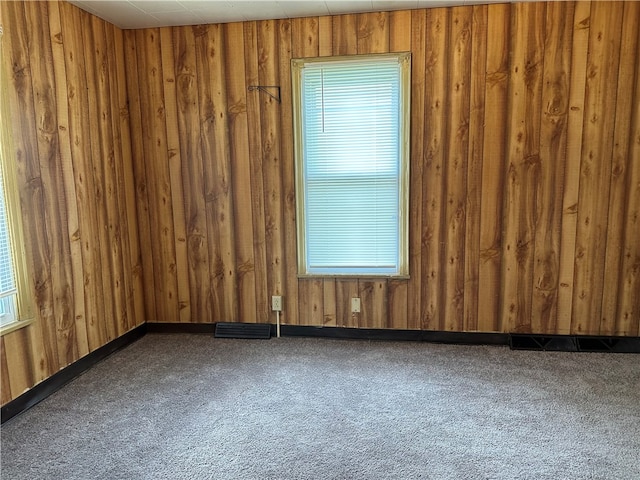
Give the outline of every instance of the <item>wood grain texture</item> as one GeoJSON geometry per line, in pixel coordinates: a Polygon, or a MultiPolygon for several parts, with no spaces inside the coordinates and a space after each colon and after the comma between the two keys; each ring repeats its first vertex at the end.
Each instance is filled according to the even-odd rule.
{"type": "MultiPolygon", "coordinates": [[[[148,248],[151,243],[151,230],[149,210],[149,199],[146,178],[144,156],[144,147],[141,134],[142,128],[142,118],[140,88],[138,76],[129,74],[126,78],[126,88],[128,103],[129,124],[131,131],[131,167],[134,179],[136,214],[141,252],[143,247],[148,248]]],[[[137,71],[138,66],[135,30],[125,30],[124,35],[124,57],[125,69],[132,71],[137,71]]],[[[144,285],[154,285],[154,270],[153,257],[147,252],[141,256],[141,277],[144,285]]],[[[156,293],[154,288],[145,288],[146,292],[143,295],[145,318],[156,318],[156,293]]],[[[192,289],[192,294],[196,293],[192,289]]]]}
{"type": "Polygon", "coordinates": [[[445,284],[444,259],[444,225],[446,210],[445,206],[447,153],[446,149],[448,142],[449,87],[447,80],[449,62],[446,53],[449,47],[449,33],[450,9],[429,9],[426,16],[425,103],[424,117],[420,125],[424,130],[423,136],[424,146],[422,196],[421,240],[420,245],[422,253],[421,292],[422,302],[420,316],[422,330],[441,330],[444,322],[444,288],[445,284]]]}
{"type": "MultiPolygon", "coordinates": [[[[69,239],[65,228],[67,211],[66,198],[58,145],[57,112],[51,43],[46,30],[40,30],[29,39],[36,48],[24,50],[29,52],[28,65],[30,73],[32,95],[26,95],[24,103],[33,101],[33,118],[38,126],[35,142],[35,152],[37,158],[27,159],[32,165],[29,170],[34,179],[38,178],[42,203],[43,233],[50,237],[50,247],[46,249],[41,268],[44,268],[48,277],[36,290],[46,298],[48,313],[52,314],[54,320],[49,323],[43,323],[40,327],[44,332],[31,332],[37,342],[41,342],[41,333],[50,338],[57,338],[57,347],[44,343],[43,360],[42,366],[34,365],[36,370],[42,369],[42,375],[35,374],[38,381],[52,372],[47,372],[53,365],[70,363],[78,355],[73,312],[69,239]],[[51,358],[57,352],[58,359],[51,358]]],[[[32,29],[38,25],[39,19],[46,14],[46,5],[38,3],[25,3],[24,10],[26,25],[32,29]]],[[[38,221],[36,216],[31,222],[38,221]]]]}
{"type": "MultiPolygon", "coordinates": [[[[75,183],[70,131],[71,110],[67,101],[56,101],[56,115],[58,123],[58,140],[60,159],[61,176],[64,187],[66,204],[67,228],[66,234],[69,241],[69,256],[71,275],[72,318],[74,325],[75,344],[78,356],[85,356],[89,351],[87,333],[85,303],[85,295],[83,274],[82,247],[80,236],[81,222],[75,183]]],[[[53,59],[52,63],[55,80],[55,97],[61,99],[65,98],[69,82],[67,74],[65,58],[65,47],[62,35],[62,22],[59,4],[49,7],[49,33],[53,59]]]]}
{"type": "MultiPolygon", "coordinates": [[[[189,322],[191,318],[190,304],[187,237],[182,176],[182,160],[179,137],[177,128],[167,128],[167,143],[172,204],[176,261],[177,295],[179,314],[180,322],[189,322]]],[[[166,116],[177,119],[177,103],[176,80],[173,37],[171,27],[160,29],[163,82],[166,116]]]]}
{"type": "MultiPolygon", "coordinates": [[[[585,261],[574,259],[581,241],[591,245],[598,236],[576,223],[581,204],[595,210],[594,183],[585,186],[580,177],[594,162],[602,172],[612,166],[613,142],[606,148],[605,132],[613,132],[614,138],[628,138],[631,122],[618,120],[614,108],[604,109],[595,127],[582,108],[601,100],[590,85],[616,85],[608,91],[630,90],[629,67],[618,69],[622,45],[612,34],[626,7],[616,3],[563,2],[475,6],[239,23],[218,30],[210,26],[174,28],[174,37],[183,38],[195,30],[195,44],[176,40],[175,63],[198,56],[199,72],[192,80],[190,101],[203,108],[213,84],[226,90],[226,116],[215,129],[198,121],[203,112],[178,108],[178,119],[167,117],[161,131],[177,130],[181,150],[200,139],[204,148],[196,161],[183,152],[183,189],[193,200],[185,200],[186,218],[199,218],[211,262],[233,249],[234,255],[238,305],[224,313],[218,305],[226,298],[224,283],[211,287],[195,282],[190,297],[210,298],[210,316],[193,315],[192,321],[272,321],[270,295],[284,295],[283,321],[290,324],[470,331],[565,333],[618,331],[619,314],[576,329],[574,274],[585,261]],[[409,50],[412,54],[410,218],[410,280],[354,278],[297,278],[296,262],[294,166],[289,62],[291,58],[409,50]],[[230,174],[232,227],[221,237],[207,211],[208,195],[225,195],[223,183],[207,194],[193,184],[199,177],[185,172],[206,167],[223,179],[230,174]],[[282,104],[248,86],[273,83],[280,86],[282,104]],[[205,57],[198,35],[212,35],[223,50],[205,57]],[[362,313],[350,313],[350,298],[361,295],[362,313]],[[586,152],[593,147],[603,153],[591,160],[586,152]],[[587,68],[595,62],[606,62],[605,68],[587,68]],[[215,153],[214,143],[229,146],[215,153]],[[598,31],[591,26],[597,16],[598,31]]],[[[622,279],[624,258],[617,255],[628,229],[619,227],[616,234],[586,262],[603,266],[608,257],[616,278],[622,279]]],[[[628,204],[633,188],[616,183],[614,205],[628,204]]],[[[137,66],[138,86],[149,83],[147,69],[137,66]]],[[[624,66],[638,58],[633,47],[622,56],[624,66]]],[[[606,297],[611,306],[619,294],[615,281],[606,297]]],[[[582,284],[593,281],[587,273],[575,276],[582,284]]],[[[603,305],[604,283],[598,280],[599,302],[603,305]]],[[[636,7],[627,7],[631,25],[636,7]]],[[[215,177],[204,171],[203,177],[213,182],[215,177]]],[[[598,214],[609,222],[603,207],[598,214]]],[[[197,270],[189,265],[190,279],[197,270]]]]}
{"type": "MultiPolygon", "coordinates": [[[[640,335],[640,269],[640,214],[640,100],[640,64],[637,60],[637,56],[640,49],[640,30],[636,29],[636,46],[635,79],[633,83],[633,89],[630,132],[628,136],[628,147],[626,167],[627,188],[626,193],[626,205],[624,213],[624,233],[622,237],[621,259],[619,270],[620,277],[616,284],[618,285],[618,302],[616,320],[615,335],[636,336],[640,335]]],[[[633,12],[625,12],[625,14],[638,16],[637,4],[633,12]]],[[[628,24],[625,17],[625,26],[628,24]]],[[[609,297],[605,296],[604,301],[609,297]]]]}
{"type": "Polygon", "coordinates": [[[600,319],[599,331],[611,335],[617,334],[617,325],[618,309],[620,304],[619,287],[624,281],[621,277],[621,264],[623,257],[623,248],[609,248],[610,245],[624,245],[625,224],[619,220],[625,217],[625,211],[631,199],[628,191],[629,179],[633,177],[633,158],[630,154],[630,134],[632,126],[634,105],[629,100],[629,92],[634,92],[638,53],[638,37],[637,32],[640,19],[640,2],[630,2],[625,5],[623,14],[619,66],[617,76],[618,80],[616,96],[615,123],[611,162],[611,177],[606,234],[606,244],[601,318],[600,319]]]}
{"type": "Polygon", "coordinates": [[[469,136],[470,109],[471,35],[473,9],[466,8],[453,8],[451,14],[448,29],[451,54],[449,58],[448,87],[448,105],[446,145],[445,186],[445,198],[443,232],[444,250],[442,256],[444,260],[443,272],[444,276],[443,317],[441,329],[455,331],[464,330],[465,255],[466,208],[469,136]]]}
{"type": "Polygon", "coordinates": [[[135,279],[141,276],[139,248],[137,215],[130,200],[135,196],[129,124],[120,120],[129,117],[127,86],[122,71],[125,55],[122,31],[65,2],[3,2],[0,6],[4,30],[1,58],[8,73],[12,134],[21,200],[27,254],[36,318],[32,325],[2,336],[2,403],[12,400],[29,388],[144,321],[142,283],[134,290],[135,279]]]}
{"type": "MultiPolygon", "coordinates": [[[[227,101],[227,117],[229,121],[229,131],[232,189],[236,263],[236,280],[239,306],[238,317],[248,323],[256,323],[256,306],[255,302],[256,278],[254,259],[251,190],[248,139],[247,108],[247,87],[244,80],[245,76],[244,62],[230,62],[226,71],[227,101]]],[[[226,24],[226,33],[225,54],[226,58],[244,58],[243,25],[239,23],[226,24]]]]}
{"type": "Polygon", "coordinates": [[[606,254],[606,229],[608,222],[608,210],[611,176],[613,137],[611,132],[615,126],[615,109],[617,89],[611,86],[616,85],[619,65],[623,7],[610,8],[599,2],[593,2],[591,6],[591,17],[585,93],[584,122],[580,170],[580,186],[578,202],[575,272],[575,281],[572,312],[572,333],[587,334],[599,332],[601,327],[601,317],[604,283],[604,270],[606,254]]]}
{"type": "Polygon", "coordinates": [[[564,2],[482,5],[129,31],[122,31],[66,3],[0,2],[5,34],[2,59],[9,72],[13,135],[26,234],[38,320],[31,328],[2,336],[3,402],[141,322],[273,322],[270,295],[284,295],[283,322],[295,325],[469,331],[638,335],[639,329],[640,112],[638,8],[633,2],[564,2]],[[290,69],[290,58],[409,50],[412,54],[409,279],[335,278],[298,278],[290,69]],[[281,103],[247,87],[261,84],[280,85],[281,103]],[[363,312],[351,314],[350,300],[359,295],[363,312]]]}
{"type": "Polygon", "coordinates": [[[568,73],[570,68],[573,8],[573,3],[553,2],[547,5],[545,28],[544,61],[544,71],[542,81],[542,110],[540,132],[540,164],[539,175],[535,193],[535,209],[536,217],[534,250],[533,287],[531,322],[531,331],[552,331],[556,330],[560,245],[560,234],[562,215],[562,188],[566,158],[567,122],[569,107],[569,78],[568,73]]]}
{"type": "Polygon", "coordinates": [[[564,179],[562,187],[562,222],[560,235],[559,284],[556,320],[556,332],[566,334],[571,332],[576,243],[580,174],[580,161],[583,135],[587,56],[590,31],[590,2],[576,2],[574,11],[572,28],[571,65],[569,74],[569,106],[567,122],[567,136],[564,179]]]}
{"type": "Polygon", "coordinates": [[[410,204],[409,213],[409,272],[411,279],[407,286],[407,329],[421,329],[422,293],[422,284],[428,280],[422,274],[423,255],[422,242],[423,230],[422,215],[424,200],[423,183],[425,159],[425,132],[424,123],[425,113],[426,77],[423,73],[426,69],[426,10],[413,10],[411,18],[411,49],[412,53],[411,104],[410,204]]]}
{"type": "MultiPolygon", "coordinates": [[[[249,159],[250,166],[248,178],[250,182],[253,231],[254,259],[256,279],[255,297],[256,321],[260,323],[265,323],[269,320],[270,300],[267,284],[267,269],[265,216],[264,203],[264,189],[262,173],[262,141],[261,137],[260,96],[264,94],[256,90],[247,93],[247,104],[249,159]]],[[[245,60],[245,79],[247,87],[259,85],[259,69],[258,65],[259,57],[257,34],[258,27],[257,22],[246,22],[244,26],[245,60]]]]}
{"type": "Polygon", "coordinates": [[[510,4],[489,5],[487,27],[487,48],[485,90],[485,110],[483,134],[483,158],[481,180],[481,209],[479,221],[480,225],[480,253],[478,295],[482,300],[478,307],[477,329],[481,331],[495,331],[508,330],[511,326],[502,324],[501,309],[501,282],[503,215],[504,170],[503,165],[506,154],[506,131],[509,93],[508,86],[510,71],[510,4]]]}
{"type": "Polygon", "coordinates": [[[518,332],[530,332],[532,319],[533,263],[536,221],[535,194],[540,173],[540,141],[541,91],[543,67],[543,46],[545,15],[545,4],[539,3],[515,4],[512,9],[511,28],[513,35],[513,53],[509,86],[510,98],[507,125],[507,155],[505,159],[504,216],[505,223],[503,248],[502,307],[502,321],[518,332]]]}
{"type": "Polygon", "coordinates": [[[479,287],[480,247],[480,227],[482,192],[482,176],[484,137],[483,131],[485,112],[486,69],[487,57],[487,30],[488,6],[477,6],[473,8],[471,23],[471,49],[470,66],[476,66],[471,69],[469,81],[469,99],[468,152],[466,173],[465,234],[464,301],[463,322],[465,331],[474,331],[478,329],[479,287]]]}

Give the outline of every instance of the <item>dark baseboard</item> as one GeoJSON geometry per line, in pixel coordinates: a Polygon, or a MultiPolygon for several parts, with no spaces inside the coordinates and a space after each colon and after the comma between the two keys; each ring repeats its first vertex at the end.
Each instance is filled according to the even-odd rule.
{"type": "Polygon", "coordinates": [[[517,350],[555,351],[574,352],[600,352],[623,353],[640,353],[640,337],[590,336],[592,335],[551,335],[529,334],[510,334],[510,345],[512,349],[517,350]]]}
{"type": "Polygon", "coordinates": [[[215,334],[216,323],[168,323],[146,322],[147,329],[147,333],[160,333],[165,334],[186,333],[209,334],[215,334]]]}
{"type": "MultiPolygon", "coordinates": [[[[393,341],[414,341],[470,345],[508,345],[515,350],[559,351],[569,352],[602,352],[625,353],[640,353],[640,337],[627,337],[568,335],[516,334],[484,332],[460,332],[357,328],[292,325],[281,325],[281,336],[290,337],[320,337],[325,338],[393,341]]],[[[215,334],[217,323],[201,323],[197,324],[179,323],[147,323],[147,333],[196,333],[215,334]]],[[[271,336],[276,337],[276,325],[271,323],[271,336]]],[[[225,325],[235,325],[233,322],[225,325]]]]}
{"type": "Polygon", "coordinates": [[[390,341],[419,341],[437,343],[509,345],[509,334],[474,332],[456,332],[409,330],[375,329],[355,328],[282,325],[281,330],[281,336],[327,337],[325,338],[350,339],[381,340],[390,341]]]}
{"type": "Polygon", "coordinates": [[[61,370],[30,389],[26,392],[15,399],[2,406],[1,411],[1,423],[4,423],[18,414],[32,407],[99,362],[113,353],[143,337],[146,333],[148,327],[144,324],[137,327],[118,338],[108,343],[61,370]]]}
{"type": "MultiPolygon", "coordinates": [[[[509,345],[509,335],[502,333],[426,331],[413,330],[377,329],[289,325],[281,325],[281,336],[298,337],[319,337],[341,339],[353,339],[399,341],[420,341],[438,343],[473,344],[509,345]]],[[[216,323],[189,324],[185,323],[147,323],[147,333],[197,333],[214,334],[216,329],[216,323]]],[[[271,336],[276,337],[276,325],[271,323],[271,336]]]]}

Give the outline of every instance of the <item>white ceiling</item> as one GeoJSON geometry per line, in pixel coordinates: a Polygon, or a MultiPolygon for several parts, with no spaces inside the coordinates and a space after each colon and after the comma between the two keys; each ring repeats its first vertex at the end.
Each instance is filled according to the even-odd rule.
{"type": "Polygon", "coordinates": [[[288,18],[311,16],[333,15],[373,11],[386,11],[459,5],[505,2],[510,0],[333,0],[260,0],[256,1],[220,0],[68,0],[73,4],[123,29],[147,28],[151,27],[221,23],[240,21],[288,18]]]}

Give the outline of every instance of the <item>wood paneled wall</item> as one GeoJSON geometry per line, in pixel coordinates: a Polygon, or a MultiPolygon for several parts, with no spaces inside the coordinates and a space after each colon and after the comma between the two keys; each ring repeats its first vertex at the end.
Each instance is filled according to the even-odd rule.
{"type": "Polygon", "coordinates": [[[640,335],[640,11],[640,2],[560,2],[503,4],[127,31],[121,30],[66,3],[54,2],[0,2],[3,28],[2,61],[9,71],[13,137],[37,317],[33,325],[0,338],[1,400],[3,404],[59,370],[143,322],[274,322],[269,296],[284,295],[284,324],[432,330],[640,335]],[[290,69],[290,58],[392,51],[412,51],[410,246],[410,279],[334,278],[298,279],[296,268],[295,202],[290,69]],[[282,104],[247,87],[257,85],[280,85],[282,104]],[[362,298],[362,313],[349,313],[349,298],[362,298]]]}
{"type": "Polygon", "coordinates": [[[269,300],[271,294],[284,295],[284,324],[466,331],[639,335],[640,329],[640,64],[639,46],[640,2],[551,2],[486,5],[142,30],[124,32],[128,92],[131,102],[132,143],[148,322],[275,322],[269,300]],[[411,50],[413,59],[411,121],[410,280],[359,278],[298,279],[296,269],[295,205],[290,67],[291,57],[342,55],[411,50]],[[280,85],[282,104],[247,87],[252,85],[280,85]],[[362,313],[353,315],[348,311],[349,297],[362,297],[362,313]]]}
{"type": "Polygon", "coordinates": [[[0,339],[1,403],[5,403],[59,370],[144,322],[144,313],[141,256],[136,215],[135,194],[125,74],[123,31],[64,2],[0,2],[1,22],[4,28],[1,59],[10,77],[10,111],[27,250],[37,317],[30,326],[5,335],[0,339]]]}

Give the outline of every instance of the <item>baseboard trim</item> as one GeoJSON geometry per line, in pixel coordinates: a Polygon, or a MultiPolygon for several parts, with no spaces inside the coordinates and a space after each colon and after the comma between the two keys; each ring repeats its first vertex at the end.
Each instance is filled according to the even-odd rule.
{"type": "Polygon", "coordinates": [[[154,333],[169,334],[182,333],[205,334],[215,334],[216,323],[170,323],[148,322],[146,323],[147,329],[147,333],[154,333]]]}
{"type": "Polygon", "coordinates": [[[2,406],[1,411],[1,423],[3,424],[20,413],[30,408],[46,398],[61,388],[69,382],[96,364],[110,355],[143,337],[147,331],[147,326],[144,324],[139,326],[92,352],[66,367],[33,387],[15,399],[2,406]]]}
{"type": "MultiPolygon", "coordinates": [[[[640,337],[626,337],[571,335],[519,334],[487,332],[461,332],[358,328],[323,326],[289,325],[281,325],[281,337],[321,337],[325,338],[393,341],[411,341],[469,345],[502,345],[509,346],[514,350],[523,350],[585,352],[640,353],[640,337]]],[[[168,334],[185,333],[214,335],[217,323],[147,323],[147,332],[168,334]]],[[[276,337],[276,325],[271,323],[271,336],[276,337]]]]}
{"type": "Polygon", "coordinates": [[[604,336],[582,335],[553,335],[531,334],[510,334],[510,346],[514,350],[554,351],[573,352],[595,352],[618,353],[640,353],[640,337],[626,337],[604,336]]]}
{"type": "Polygon", "coordinates": [[[343,339],[353,339],[399,341],[416,341],[436,343],[474,344],[509,345],[509,334],[476,332],[457,332],[435,331],[378,329],[333,327],[300,326],[294,325],[282,325],[281,330],[281,335],[288,336],[321,337],[343,339]]]}
{"type": "MultiPolygon", "coordinates": [[[[319,337],[341,339],[353,339],[399,341],[420,341],[436,343],[509,345],[509,335],[502,333],[468,332],[427,331],[415,330],[379,329],[293,325],[281,325],[281,336],[300,337],[319,337]]],[[[214,334],[216,329],[216,323],[200,323],[196,324],[180,323],[147,323],[147,333],[197,333],[214,334]]],[[[277,333],[275,324],[271,324],[271,336],[275,337],[277,333]]]]}

